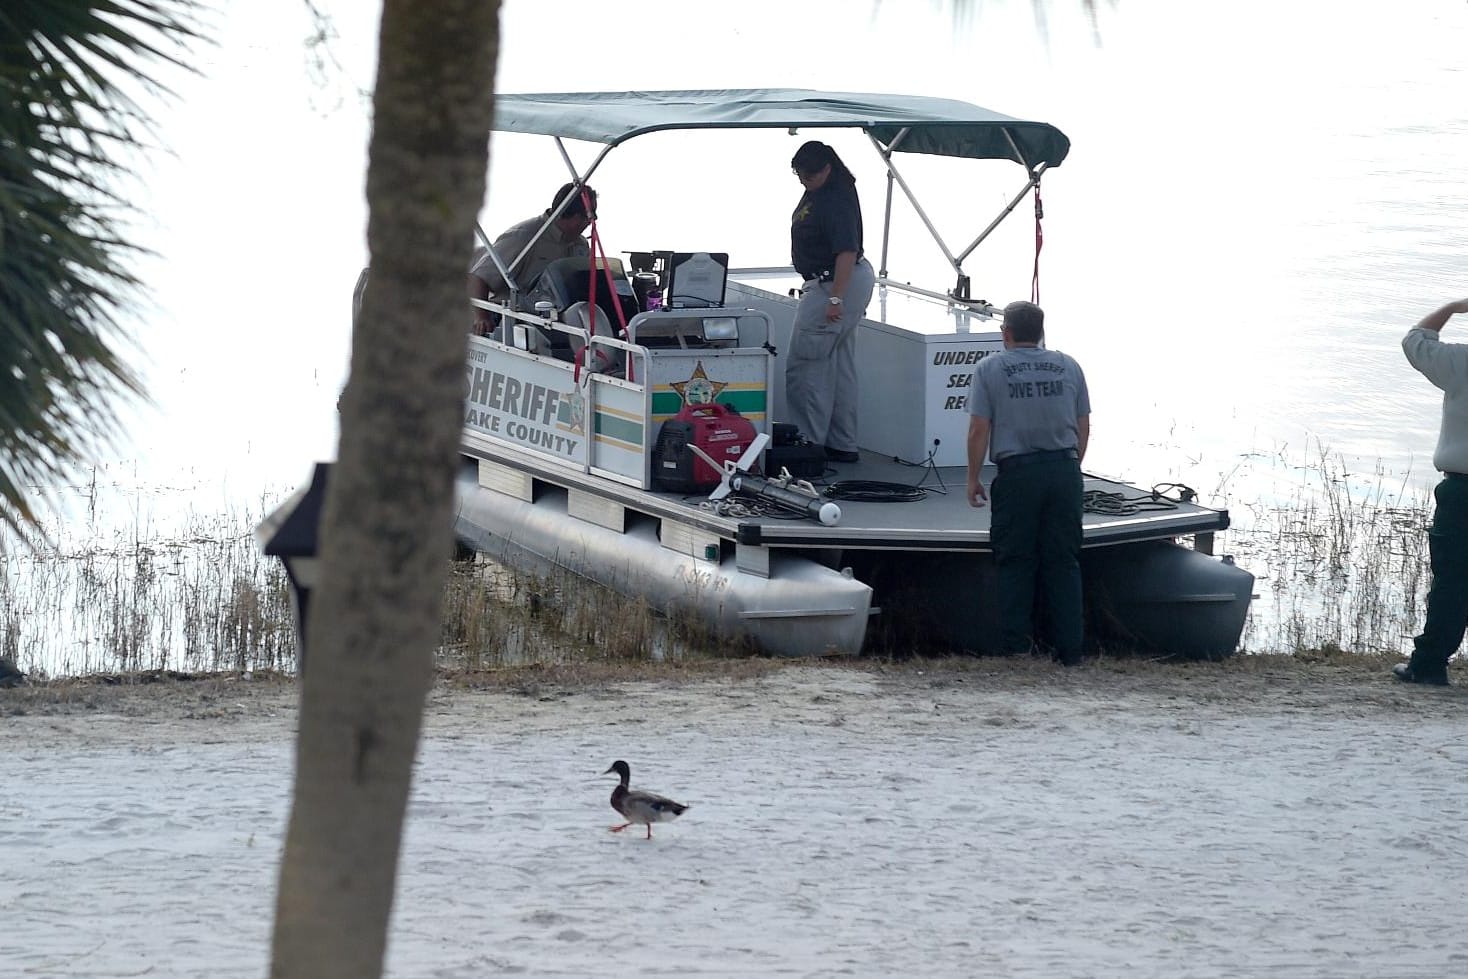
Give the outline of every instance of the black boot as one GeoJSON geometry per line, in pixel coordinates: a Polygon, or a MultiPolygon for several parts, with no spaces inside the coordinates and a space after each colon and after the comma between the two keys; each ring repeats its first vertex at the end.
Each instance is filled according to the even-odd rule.
{"type": "Polygon", "coordinates": [[[1392,672],[1396,679],[1403,682],[1437,686],[1450,686],[1447,674],[1446,666],[1430,667],[1415,664],[1410,662],[1394,665],[1392,672]]]}

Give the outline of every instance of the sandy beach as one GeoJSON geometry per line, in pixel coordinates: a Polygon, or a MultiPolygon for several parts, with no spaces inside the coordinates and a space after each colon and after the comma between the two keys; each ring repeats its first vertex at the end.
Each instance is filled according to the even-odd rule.
{"type": "MultiPolygon", "coordinates": [[[[1468,867],[1461,827],[1468,804],[1467,688],[1408,688],[1361,664],[1094,664],[1072,671],[1033,661],[954,660],[922,664],[800,664],[719,676],[570,682],[530,676],[480,689],[443,681],[429,703],[389,943],[391,977],[659,975],[758,976],[1448,976],[1468,974],[1468,941],[1460,913],[1468,867]],[[633,782],[693,805],[678,822],[614,836],[607,765],[628,760],[633,782]]],[[[275,878],[288,807],[298,690],[289,681],[237,679],[0,690],[8,767],[0,793],[1,975],[12,976],[258,977],[266,974],[275,878]]]]}

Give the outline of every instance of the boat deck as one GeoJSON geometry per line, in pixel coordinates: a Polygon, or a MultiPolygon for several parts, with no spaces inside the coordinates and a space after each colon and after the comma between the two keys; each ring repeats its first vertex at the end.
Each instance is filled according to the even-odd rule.
{"type": "MultiPolygon", "coordinates": [[[[862,451],[858,464],[828,464],[823,478],[811,481],[818,491],[851,489],[853,482],[886,483],[897,489],[917,487],[924,491],[921,499],[899,502],[853,500],[833,497],[841,508],[840,520],[834,527],[745,496],[731,495],[716,505],[703,496],[649,491],[623,485],[509,449],[481,443],[464,447],[473,456],[522,472],[541,482],[585,492],[657,518],[674,520],[742,544],[795,548],[838,548],[915,551],[990,551],[990,508],[970,508],[965,496],[965,468],[916,466],[862,451]]],[[[1201,551],[1210,551],[1208,536],[1229,526],[1228,512],[1150,495],[1152,491],[1087,473],[1085,481],[1088,509],[1082,520],[1085,548],[1197,535],[1201,551]]],[[[994,468],[988,466],[983,478],[986,487],[992,483],[994,468]]]]}

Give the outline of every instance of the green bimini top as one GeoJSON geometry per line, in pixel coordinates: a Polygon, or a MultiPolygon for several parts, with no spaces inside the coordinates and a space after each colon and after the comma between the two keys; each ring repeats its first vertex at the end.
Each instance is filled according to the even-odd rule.
{"type": "Polygon", "coordinates": [[[1069,152],[1069,139],[1049,123],[1021,120],[956,100],[919,96],[827,92],[799,89],[736,89],[724,90],[510,94],[497,96],[493,130],[561,137],[616,146],[636,136],[664,130],[765,128],[780,129],[860,128],[888,147],[907,129],[893,151],[965,158],[1014,160],[1029,168],[1058,166],[1069,152]]]}

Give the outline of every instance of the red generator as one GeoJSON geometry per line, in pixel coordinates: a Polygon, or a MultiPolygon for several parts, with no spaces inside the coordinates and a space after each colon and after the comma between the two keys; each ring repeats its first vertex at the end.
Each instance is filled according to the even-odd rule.
{"type": "MultiPolygon", "coordinates": [[[[662,423],[652,457],[653,479],[656,488],[665,492],[690,493],[708,492],[720,484],[723,473],[711,467],[688,447],[695,445],[716,462],[737,462],[756,437],[755,427],[732,407],[719,403],[687,405],[672,418],[662,423]]],[[[750,472],[760,472],[757,465],[750,472]]]]}

